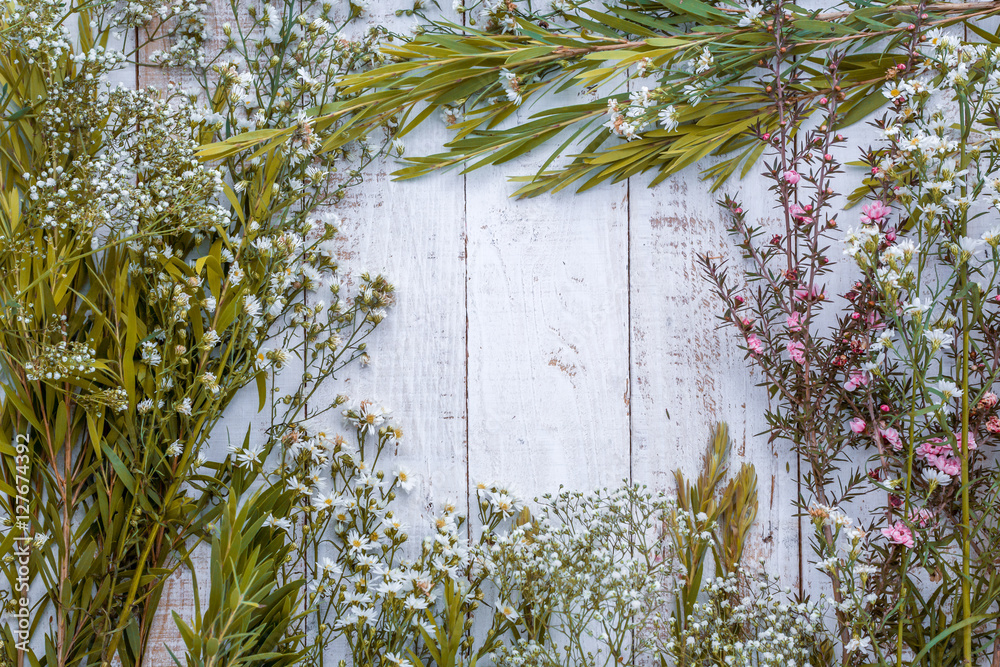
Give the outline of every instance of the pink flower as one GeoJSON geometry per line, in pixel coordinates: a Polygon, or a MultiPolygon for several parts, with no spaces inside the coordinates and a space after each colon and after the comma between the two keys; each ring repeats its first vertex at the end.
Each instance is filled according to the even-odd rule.
{"type": "Polygon", "coordinates": [[[815,288],[807,288],[803,286],[794,290],[793,294],[796,299],[800,301],[822,301],[825,297],[825,293],[821,292],[817,292],[815,288]]]}
{"type": "Polygon", "coordinates": [[[924,508],[911,513],[910,520],[918,524],[920,528],[925,528],[931,523],[934,517],[934,513],[930,510],[924,508]]]}
{"type": "Polygon", "coordinates": [[[855,433],[859,434],[864,432],[867,426],[866,422],[863,419],[856,417],[849,422],[851,430],[855,433]]]}
{"type": "Polygon", "coordinates": [[[894,543],[911,549],[914,545],[912,532],[909,527],[905,525],[902,521],[898,521],[888,528],[882,528],[881,532],[885,538],[894,543]]]}
{"type": "Polygon", "coordinates": [[[940,471],[952,476],[958,476],[961,472],[961,463],[957,458],[951,457],[938,457],[936,466],[940,471]]]}
{"type": "Polygon", "coordinates": [[[883,202],[878,201],[862,207],[863,214],[860,217],[860,221],[865,224],[876,223],[884,219],[890,215],[891,211],[883,202]]]}
{"type": "Polygon", "coordinates": [[[798,203],[789,205],[789,213],[796,221],[801,223],[806,222],[812,222],[812,217],[808,215],[810,207],[806,208],[801,207],[798,203]]]}
{"type": "Polygon", "coordinates": [[[980,409],[989,410],[996,406],[998,402],[998,398],[996,394],[992,392],[986,392],[979,401],[978,406],[980,409]]]}
{"type": "Polygon", "coordinates": [[[860,370],[852,370],[848,380],[843,387],[848,391],[853,391],[860,386],[867,386],[869,382],[868,374],[860,370]]]}
{"type": "Polygon", "coordinates": [[[959,475],[961,471],[961,465],[958,459],[944,455],[933,455],[927,457],[927,462],[940,471],[953,477],[959,475]]]}
{"type": "Polygon", "coordinates": [[[994,415],[989,418],[986,424],[987,431],[993,434],[1000,434],[1000,418],[994,415]]]}
{"type": "Polygon", "coordinates": [[[788,316],[786,321],[787,327],[791,332],[800,332],[802,329],[802,325],[800,321],[800,312],[794,312],[788,316]]]}
{"type": "Polygon", "coordinates": [[[937,456],[941,454],[946,450],[946,446],[940,444],[942,439],[938,438],[932,438],[921,444],[915,453],[918,458],[922,458],[926,460],[933,456],[937,456]]]}
{"type": "Polygon", "coordinates": [[[750,334],[746,340],[748,349],[754,354],[761,354],[763,351],[763,346],[756,334],[750,334]]]}
{"type": "Polygon", "coordinates": [[[787,345],[787,352],[792,360],[801,365],[806,361],[804,349],[805,347],[803,343],[799,341],[789,341],[787,345]]]}
{"type": "Polygon", "coordinates": [[[898,451],[902,449],[902,443],[901,438],[897,430],[891,427],[877,429],[879,433],[891,446],[894,451],[898,451]]]}
{"type": "Polygon", "coordinates": [[[788,170],[783,173],[784,180],[790,184],[795,185],[801,180],[801,176],[797,172],[793,170],[788,170]]]}

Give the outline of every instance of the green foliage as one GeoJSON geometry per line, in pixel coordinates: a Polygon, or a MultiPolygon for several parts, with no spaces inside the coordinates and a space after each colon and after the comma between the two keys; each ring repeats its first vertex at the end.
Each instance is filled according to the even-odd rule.
{"type": "MultiPolygon", "coordinates": [[[[146,5],[70,4],[42,1],[0,6],[0,113],[5,119],[0,150],[0,507],[10,518],[1,537],[4,611],[26,614],[30,624],[22,635],[4,638],[2,660],[48,667],[141,663],[147,652],[165,581],[192,562],[191,555],[223,521],[225,537],[214,549],[231,564],[215,572],[211,590],[225,593],[195,624],[207,639],[189,658],[194,662],[279,660],[269,654],[296,655],[275,645],[284,635],[301,581],[275,587],[276,577],[257,576],[283,564],[288,551],[280,540],[248,537],[261,508],[288,501],[261,495],[241,514],[232,513],[248,486],[233,462],[258,458],[286,434],[322,383],[353,361],[367,356],[364,340],[385,317],[393,289],[382,277],[361,276],[357,298],[343,299],[335,277],[333,217],[315,215],[316,206],[343,191],[355,178],[329,187],[329,171],[311,170],[309,187],[300,184],[312,164],[300,139],[251,163],[237,156],[222,165],[235,184],[223,184],[220,172],[199,163],[193,152],[218,129],[191,101],[177,108],[148,90],[108,90],[101,78],[136,56],[141,45],[123,53],[108,46],[113,33],[149,22],[146,5]],[[205,454],[228,407],[244,387],[272,414],[265,434],[247,432],[242,445],[222,462],[207,462],[205,454]],[[275,389],[276,372],[295,360],[303,372],[284,394],[275,389]],[[255,628],[230,645],[218,633],[237,627],[255,628]],[[66,21],[78,22],[79,38],[70,37],[66,21]]],[[[179,24],[198,26],[197,19],[174,6],[179,24]]],[[[331,152],[321,164],[329,168],[344,155],[331,152]]],[[[233,80],[217,84],[229,100],[233,80]]],[[[214,112],[234,111],[220,101],[214,112]]],[[[276,111],[270,122],[287,120],[276,111]]]]}
{"type": "MultiPolygon", "coordinates": [[[[155,238],[180,248],[196,246],[194,229],[216,222],[216,210],[206,203],[216,186],[213,173],[199,169],[180,176],[192,158],[193,145],[170,136],[171,124],[149,125],[164,109],[143,94],[116,93],[102,99],[88,80],[103,64],[76,64],[68,51],[47,60],[17,41],[6,43],[0,73],[6,89],[5,112],[15,119],[0,139],[2,204],[0,211],[0,300],[0,359],[4,396],[0,409],[3,506],[17,522],[3,538],[7,554],[17,538],[34,538],[27,579],[39,581],[46,593],[31,610],[32,634],[50,613],[56,617],[41,664],[77,665],[103,662],[116,653],[127,666],[141,656],[162,585],[203,536],[227,477],[224,471],[199,469],[198,452],[219,416],[217,411],[256,374],[243,332],[232,337],[222,364],[226,381],[217,395],[201,395],[185,412],[163,411],[154,422],[135,408],[144,397],[178,404],[210,358],[195,346],[191,354],[165,348],[159,366],[186,373],[173,390],[160,385],[143,347],[165,331],[202,334],[201,312],[194,330],[180,326],[157,293],[152,278],[162,275],[185,286],[195,270],[172,256],[157,253],[155,238]],[[162,171],[137,172],[138,184],[129,189],[106,179],[111,161],[119,159],[145,160],[162,171]],[[106,241],[104,223],[117,214],[135,217],[135,232],[106,241]],[[162,199],[154,194],[141,203],[143,193],[172,190],[183,182],[184,189],[157,213],[151,212],[162,199]],[[108,202],[127,193],[132,197],[112,214],[108,202]]],[[[2,569],[13,590],[18,583],[17,560],[2,569]]],[[[79,13],[83,44],[93,43],[88,28],[90,14],[79,13]]],[[[222,307],[239,299],[234,291],[222,307]]],[[[14,643],[4,648],[13,659],[14,643]]]]}
{"type": "Polygon", "coordinates": [[[417,667],[476,667],[480,660],[498,648],[502,641],[495,622],[487,631],[484,640],[476,645],[474,630],[475,611],[481,607],[478,603],[470,604],[455,582],[449,580],[444,583],[443,592],[439,613],[425,612],[425,624],[417,625],[416,629],[426,649],[429,660],[424,660],[411,649],[407,653],[411,663],[417,667]]]}
{"type": "Polygon", "coordinates": [[[732,447],[727,424],[716,424],[702,461],[702,468],[696,481],[688,482],[680,470],[674,472],[677,494],[677,506],[696,522],[689,531],[674,532],[675,551],[687,574],[678,601],[678,614],[681,619],[686,619],[702,591],[707,555],[712,554],[716,576],[722,577],[737,572],[742,561],[752,525],[756,518],[758,508],[756,472],[752,464],[743,463],[737,475],[726,482],[728,459],[732,447]],[[712,540],[701,539],[700,533],[711,530],[712,540]]]}
{"type": "MultiPolygon", "coordinates": [[[[550,143],[553,147],[537,173],[514,178],[523,184],[515,194],[528,197],[573,186],[580,190],[653,171],[651,186],[712,154],[724,157],[702,172],[717,188],[735,173],[746,176],[765,148],[747,134],[775,132],[782,112],[773,90],[760,82],[766,63],[780,47],[783,58],[796,61],[795,71],[780,74],[791,92],[779,104],[804,107],[807,119],[823,96],[838,96],[845,127],[869,117],[887,102],[879,89],[897,76],[898,67],[913,68],[907,55],[915,24],[921,29],[978,22],[1000,12],[996,6],[979,3],[913,5],[905,0],[882,0],[816,10],[785,2],[776,16],[771,2],[759,17],[749,21],[744,7],[731,1],[714,5],[696,0],[626,0],[597,7],[563,2],[559,11],[530,10],[513,3],[490,5],[490,12],[503,12],[475,28],[441,20],[428,22],[413,40],[383,47],[394,63],[343,79],[343,100],[314,109],[317,128],[340,124],[324,141],[323,150],[333,150],[388,122],[400,137],[444,111],[455,134],[443,153],[405,158],[408,165],[394,174],[403,179],[462,164],[465,171],[512,160],[550,143]],[[829,52],[840,53],[842,80],[836,90],[830,88],[824,67],[829,52]],[[555,93],[586,93],[590,101],[548,104],[555,93]],[[514,115],[527,102],[541,102],[528,118],[514,115]],[[781,44],[775,43],[775,21],[780,24],[781,44]]],[[[205,148],[205,157],[219,156],[257,142],[272,146],[290,137],[291,129],[234,138],[227,144],[205,148]]]]}
{"type": "Polygon", "coordinates": [[[244,499],[238,492],[230,495],[212,539],[209,602],[203,614],[197,605],[194,622],[190,626],[174,611],[173,616],[186,645],[185,664],[189,667],[233,667],[250,664],[277,667],[296,664],[301,658],[300,635],[290,635],[288,628],[302,613],[300,609],[302,580],[298,579],[280,585],[283,564],[290,558],[293,547],[282,532],[265,526],[269,516],[286,514],[292,501],[292,492],[269,488],[244,499]]]}

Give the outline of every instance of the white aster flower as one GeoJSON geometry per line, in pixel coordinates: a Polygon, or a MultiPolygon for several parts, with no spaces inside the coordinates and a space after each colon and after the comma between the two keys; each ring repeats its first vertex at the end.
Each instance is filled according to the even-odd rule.
{"type": "Polygon", "coordinates": [[[923,477],[927,480],[929,484],[932,488],[936,486],[946,486],[950,485],[952,481],[952,477],[946,473],[936,469],[937,468],[925,468],[922,473],[923,477]]]}
{"type": "Polygon", "coordinates": [[[941,394],[944,401],[947,402],[954,398],[958,398],[962,396],[963,392],[955,383],[948,380],[942,379],[937,382],[934,389],[941,394]]]}
{"type": "Polygon", "coordinates": [[[707,46],[704,46],[699,58],[696,63],[695,74],[702,74],[712,69],[714,65],[714,58],[707,46]]]}
{"type": "Polygon", "coordinates": [[[416,481],[413,475],[403,468],[401,467],[395,471],[396,478],[400,486],[404,491],[409,492],[414,488],[416,481]]]}
{"type": "Polygon", "coordinates": [[[928,331],[924,332],[924,337],[931,346],[932,353],[936,352],[951,338],[943,329],[933,329],[928,331]]]}
{"type": "Polygon", "coordinates": [[[290,520],[286,518],[277,518],[272,515],[269,515],[262,524],[265,527],[269,527],[282,530],[290,535],[292,528],[292,524],[290,520]]]}
{"type": "Polygon", "coordinates": [[[676,109],[672,104],[659,111],[658,116],[659,121],[665,130],[672,131],[676,129],[678,125],[678,121],[676,109]]]}
{"type": "Polygon", "coordinates": [[[517,621],[519,616],[516,610],[508,603],[503,604],[498,606],[498,611],[509,621],[513,622],[517,621]]]}
{"type": "Polygon", "coordinates": [[[243,309],[246,314],[252,318],[258,317],[262,311],[262,307],[260,302],[255,295],[245,295],[243,299],[243,309]]]}
{"type": "Polygon", "coordinates": [[[760,19],[763,8],[761,5],[749,4],[744,5],[745,9],[744,14],[738,23],[738,27],[747,27],[760,19]]]}
{"type": "Polygon", "coordinates": [[[499,76],[499,80],[501,85],[504,90],[508,100],[516,105],[520,105],[522,101],[522,94],[521,81],[515,73],[503,68],[499,76]]]}
{"type": "Polygon", "coordinates": [[[978,248],[985,244],[985,241],[981,239],[975,239],[964,236],[959,239],[958,244],[952,244],[950,248],[953,254],[957,255],[957,263],[960,264],[966,262],[973,257],[978,248]]]}
{"type": "Polygon", "coordinates": [[[313,507],[319,511],[327,511],[335,509],[340,505],[341,501],[337,493],[332,491],[327,493],[319,492],[313,497],[312,502],[313,507]]]}
{"type": "Polygon", "coordinates": [[[905,305],[903,309],[906,314],[912,317],[922,315],[930,310],[933,305],[933,302],[922,302],[919,297],[915,297],[911,303],[905,305]]]}
{"type": "Polygon", "coordinates": [[[845,646],[845,650],[850,653],[855,651],[865,653],[871,648],[871,639],[868,637],[861,638],[855,635],[849,643],[845,646]]]}

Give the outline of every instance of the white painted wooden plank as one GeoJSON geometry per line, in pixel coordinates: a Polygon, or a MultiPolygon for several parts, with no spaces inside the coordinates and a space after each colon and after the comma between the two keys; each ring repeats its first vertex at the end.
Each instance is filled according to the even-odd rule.
{"type": "MultiPolygon", "coordinates": [[[[744,460],[753,464],[757,472],[759,505],[756,541],[749,546],[751,555],[768,558],[770,573],[779,574],[787,585],[796,585],[798,577],[798,550],[795,520],[791,516],[795,490],[794,459],[783,444],[767,445],[766,436],[755,436],[765,428],[766,390],[754,386],[760,379],[749,371],[730,329],[717,330],[719,307],[696,259],[703,253],[730,258],[735,269],[740,266],[716,201],[718,197],[698,177],[698,169],[688,169],[652,189],[647,188],[648,178],[632,178],[630,197],[630,292],[631,304],[633,469],[636,479],[660,488],[674,489],[673,470],[680,468],[689,478],[697,475],[714,423],[727,421],[734,444],[729,470],[736,471],[744,460]]],[[[770,213],[773,204],[759,196],[767,187],[753,178],[726,186],[741,190],[745,208],[755,214],[770,213]]]]}
{"type": "MultiPolygon", "coordinates": [[[[325,399],[329,401],[337,391],[349,395],[354,403],[369,398],[392,409],[395,421],[404,433],[394,461],[416,474],[417,485],[403,502],[403,518],[415,544],[430,531],[430,519],[449,500],[464,508],[468,494],[465,389],[466,364],[465,259],[465,211],[464,178],[455,173],[435,174],[416,181],[394,182],[389,174],[400,166],[395,159],[385,159],[366,171],[364,184],[350,190],[346,199],[334,211],[342,217],[339,261],[348,293],[356,288],[360,272],[384,273],[397,288],[397,299],[387,318],[368,341],[372,359],[370,366],[346,368],[342,383],[330,387],[325,399]]],[[[427,123],[405,138],[406,154],[424,155],[437,150],[449,137],[444,123],[432,116],[427,123]]],[[[366,13],[365,22],[407,33],[415,20],[394,14],[402,6],[395,0],[373,0],[366,13]]],[[[380,141],[384,136],[380,130],[372,141],[380,141]]]]}
{"type": "MultiPolygon", "coordinates": [[[[397,288],[397,299],[388,316],[368,341],[372,359],[368,368],[349,367],[342,383],[331,387],[325,398],[331,400],[335,391],[347,393],[354,402],[371,398],[390,407],[405,436],[399,444],[397,460],[417,475],[418,487],[411,492],[407,516],[412,535],[426,533],[428,516],[420,517],[449,499],[464,504],[467,493],[466,473],[465,346],[465,217],[461,179],[452,174],[433,175],[418,182],[393,183],[388,175],[396,165],[381,164],[367,174],[365,184],[352,190],[337,212],[341,215],[340,258],[346,284],[354,290],[360,271],[383,272],[397,288]]],[[[407,141],[415,152],[428,150],[432,141],[442,141],[443,124],[437,131],[419,132],[407,141]]]]}
{"type": "MultiPolygon", "coordinates": [[[[398,304],[370,343],[374,361],[368,369],[353,369],[325,398],[343,390],[355,399],[374,398],[392,407],[405,433],[398,459],[419,474],[420,485],[410,497],[406,517],[412,533],[442,499],[466,497],[469,481],[510,481],[528,497],[565,485],[583,489],[614,484],[633,473],[636,480],[670,488],[673,468],[696,472],[713,421],[728,420],[736,445],[734,468],[744,459],[755,463],[760,480],[759,541],[752,550],[767,557],[790,585],[797,574],[797,532],[790,505],[794,492],[792,460],[780,443],[773,449],[754,434],[763,430],[764,393],[747,370],[731,336],[714,330],[716,306],[694,260],[703,251],[729,255],[731,246],[714,200],[692,169],[650,192],[640,178],[628,185],[602,186],[585,195],[566,193],[518,203],[507,198],[514,188],[504,180],[506,175],[528,173],[538,160],[526,160],[462,177],[453,172],[404,183],[389,182],[392,165],[378,166],[338,210],[343,217],[340,258],[349,284],[360,270],[385,270],[399,288],[398,304]]],[[[445,140],[444,128],[435,126],[407,138],[410,154],[427,154],[445,140]]],[[[371,21],[396,23],[394,0],[374,1],[371,21]]],[[[234,425],[249,418],[262,425],[250,402],[232,412],[234,425]]],[[[190,600],[170,588],[163,603],[190,609],[190,600]]],[[[771,211],[771,202],[749,196],[747,201],[760,215],[771,211]]],[[[751,180],[739,186],[751,195],[763,190],[751,180]]],[[[158,637],[170,637],[172,622],[167,623],[158,637]]]]}
{"type": "Polygon", "coordinates": [[[583,195],[566,192],[517,202],[508,198],[515,188],[505,180],[508,175],[530,173],[541,155],[468,176],[469,280],[469,358],[470,482],[507,481],[528,498],[565,486],[580,489],[616,484],[629,476],[627,225],[626,184],[599,187],[583,195]]]}

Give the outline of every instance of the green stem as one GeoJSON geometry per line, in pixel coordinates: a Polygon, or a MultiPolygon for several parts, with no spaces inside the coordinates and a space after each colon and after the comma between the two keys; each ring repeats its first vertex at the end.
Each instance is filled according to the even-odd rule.
{"type": "MultiPolygon", "coordinates": [[[[904,497],[904,521],[909,519],[911,484],[913,473],[915,426],[915,408],[917,400],[917,381],[915,377],[912,386],[912,393],[907,442],[908,449],[907,466],[904,497]]],[[[897,630],[896,667],[903,667],[903,647],[904,611],[902,606],[899,611],[897,630]]],[[[909,550],[904,549],[901,560],[900,575],[900,600],[906,600],[906,593],[907,572],[909,557],[909,550]]],[[[919,367],[914,363],[915,368],[919,367]]]]}
{"type": "MultiPolygon", "coordinates": [[[[962,521],[961,525],[962,537],[962,582],[961,597],[963,622],[971,617],[970,568],[970,500],[968,447],[969,425],[969,354],[970,346],[969,325],[969,310],[967,298],[962,300],[963,327],[962,372],[962,416],[961,443],[962,521]]],[[[968,667],[972,666],[972,626],[968,625],[963,628],[963,662],[968,667]]],[[[967,270],[963,265],[962,272],[963,285],[967,280],[967,270]]]]}
{"type": "MultiPolygon", "coordinates": [[[[963,622],[972,617],[971,606],[970,575],[970,515],[968,442],[969,426],[969,391],[970,323],[969,302],[967,296],[961,298],[962,320],[962,362],[961,377],[962,381],[961,408],[961,475],[962,487],[961,492],[962,518],[961,525],[962,559],[961,604],[963,622]]],[[[968,135],[970,127],[967,105],[968,100],[961,96],[959,105],[963,135],[961,146],[961,164],[964,168],[967,164],[966,145],[965,139],[968,135]]],[[[966,667],[972,667],[972,625],[968,624],[962,629],[963,663],[966,667]]],[[[963,262],[960,269],[959,280],[959,289],[962,294],[968,286],[968,262],[963,262]]],[[[967,212],[963,208],[961,219],[960,233],[963,237],[967,232],[967,212]]],[[[966,188],[963,183],[961,194],[965,198],[966,188]]]]}

